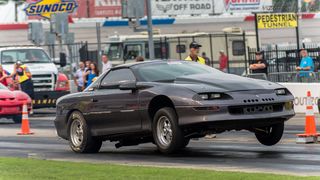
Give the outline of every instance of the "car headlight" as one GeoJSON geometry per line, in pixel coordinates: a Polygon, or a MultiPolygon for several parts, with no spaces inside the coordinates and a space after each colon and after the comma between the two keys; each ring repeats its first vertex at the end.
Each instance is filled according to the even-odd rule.
{"type": "Polygon", "coordinates": [[[202,93],[197,95],[199,95],[199,97],[203,100],[208,100],[221,99],[223,95],[224,94],[218,93],[202,93]]]}
{"type": "Polygon", "coordinates": [[[276,89],[275,91],[276,95],[286,95],[287,93],[286,89],[276,89]]]}

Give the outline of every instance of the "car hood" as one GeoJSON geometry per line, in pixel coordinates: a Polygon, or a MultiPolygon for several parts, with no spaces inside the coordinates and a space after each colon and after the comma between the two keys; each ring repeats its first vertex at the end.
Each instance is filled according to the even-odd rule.
{"type": "Polygon", "coordinates": [[[284,88],[281,85],[271,82],[263,80],[259,80],[250,78],[247,78],[235,75],[223,73],[217,74],[208,74],[190,75],[182,77],[178,77],[175,81],[176,84],[182,85],[196,92],[214,92],[237,91],[252,90],[261,89],[271,89],[284,88]]]}
{"type": "Polygon", "coordinates": [[[13,91],[5,90],[0,90],[0,99],[8,99],[15,98],[16,97],[14,92],[13,91]]]}
{"type": "Polygon", "coordinates": [[[17,91],[3,90],[1,88],[0,93],[0,99],[12,99],[17,98],[23,100],[25,99],[26,100],[30,99],[28,95],[25,93],[21,91],[17,91]]]}

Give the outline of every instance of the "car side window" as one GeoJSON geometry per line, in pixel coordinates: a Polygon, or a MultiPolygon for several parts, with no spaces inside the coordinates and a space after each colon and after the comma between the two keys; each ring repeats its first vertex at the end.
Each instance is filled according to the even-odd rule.
{"type": "Polygon", "coordinates": [[[131,70],[126,68],[127,69],[118,69],[110,71],[104,78],[101,83],[101,87],[104,88],[108,87],[113,88],[117,88],[118,84],[119,86],[121,82],[137,81],[134,75],[131,70]]]}

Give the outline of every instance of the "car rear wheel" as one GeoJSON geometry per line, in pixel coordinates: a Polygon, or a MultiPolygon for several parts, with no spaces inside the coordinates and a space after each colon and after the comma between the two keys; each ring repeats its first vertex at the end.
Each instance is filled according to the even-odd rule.
{"type": "Polygon", "coordinates": [[[173,153],[182,148],[184,144],[183,145],[184,139],[180,128],[178,125],[178,119],[174,109],[170,108],[163,108],[159,110],[158,110],[154,117],[153,126],[153,134],[154,140],[160,152],[167,154],[173,153]]]}
{"type": "Polygon", "coordinates": [[[276,144],[281,140],[284,130],[284,122],[282,122],[274,125],[262,128],[257,128],[258,131],[255,132],[255,135],[258,141],[262,144],[267,146],[271,146],[276,144]]]}
{"type": "Polygon", "coordinates": [[[22,122],[22,116],[20,115],[15,115],[17,116],[13,116],[12,119],[13,120],[15,124],[21,124],[22,122]]]}
{"type": "Polygon", "coordinates": [[[81,153],[95,153],[99,152],[100,149],[102,144],[102,140],[96,137],[91,136],[90,130],[84,118],[80,112],[73,112],[70,117],[69,120],[69,143],[71,148],[74,152],[81,153]]]}

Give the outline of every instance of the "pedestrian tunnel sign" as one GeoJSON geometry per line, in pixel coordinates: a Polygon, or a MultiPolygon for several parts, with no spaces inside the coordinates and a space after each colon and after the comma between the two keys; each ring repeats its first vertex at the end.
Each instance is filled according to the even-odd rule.
{"type": "Polygon", "coordinates": [[[268,29],[287,28],[296,28],[298,25],[298,18],[297,14],[293,13],[263,13],[261,14],[257,14],[256,17],[257,18],[256,20],[258,24],[258,28],[261,29],[268,29]]]}

